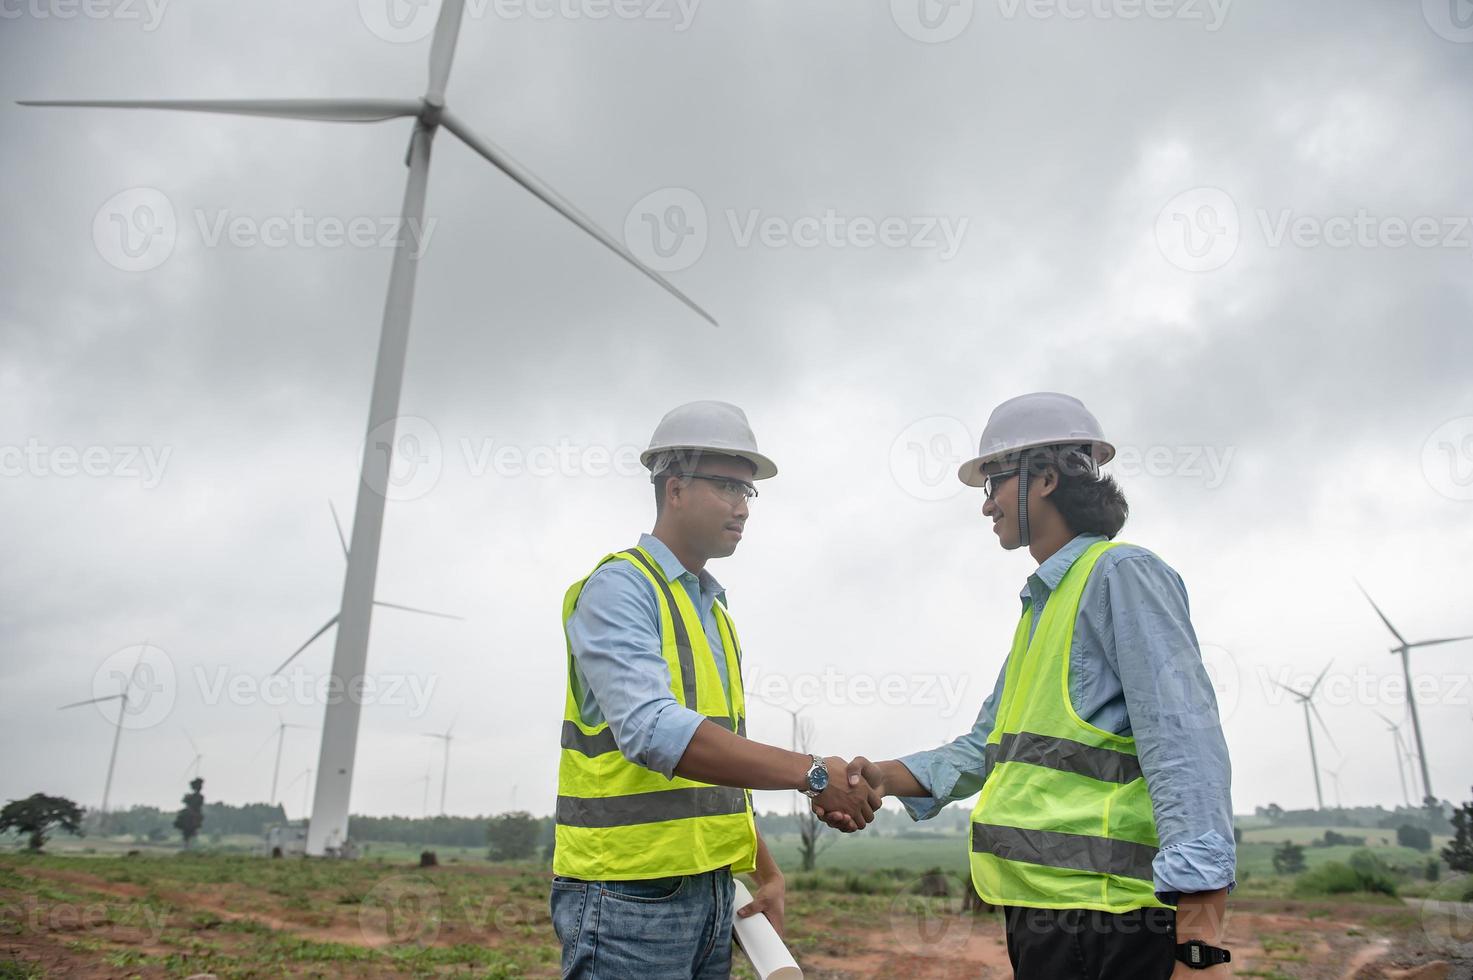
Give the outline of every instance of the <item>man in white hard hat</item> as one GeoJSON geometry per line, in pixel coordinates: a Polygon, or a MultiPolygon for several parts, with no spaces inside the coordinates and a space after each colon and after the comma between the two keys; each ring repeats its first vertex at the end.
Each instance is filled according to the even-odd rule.
{"type": "MultiPolygon", "coordinates": [[[[983,432],[979,454],[958,471],[962,483],[985,490],[983,509],[1004,551],[1027,547],[1038,565],[1020,595],[1024,610],[1002,670],[971,731],[940,748],[878,763],[856,758],[850,772],[900,798],[914,819],[927,819],[949,803],[980,793],[972,815],[969,852],[973,883],[983,900],[1004,907],[1010,960],[1020,980],[1184,977],[1225,973],[1229,953],[1221,947],[1226,895],[1234,883],[1235,853],[1230,795],[1231,769],[1213,692],[1188,615],[1187,594],[1178,573],[1146,549],[1113,541],[1129,514],[1124,494],[1101,469],[1116,453],[1092,413],[1071,396],[1048,392],[1019,396],[996,407],[983,432]]],[[[825,814],[830,823],[847,828],[847,817],[825,814]]]]}
{"type": "Polygon", "coordinates": [[[849,781],[845,759],[805,755],[746,739],[742,649],[722,588],[705,566],[712,559],[730,556],[742,540],[757,482],[776,476],[776,466],[759,451],[744,412],[732,404],[704,400],[680,406],[664,416],[641,460],[650,470],[656,496],[656,525],[636,546],[607,556],[565,595],[563,614],[568,653],[551,906],[565,977],[661,979],[728,976],[733,915],[765,914],[783,930],[785,879],[756,830],[749,790],[801,790],[857,830],[872,820],[881,797],[861,780],[849,781]],[[750,904],[733,911],[733,872],[751,872],[759,885],[750,904]]]}

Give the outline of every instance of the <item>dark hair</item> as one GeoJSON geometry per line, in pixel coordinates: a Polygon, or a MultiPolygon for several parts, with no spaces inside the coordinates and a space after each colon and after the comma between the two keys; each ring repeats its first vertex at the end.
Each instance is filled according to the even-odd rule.
{"type": "Polygon", "coordinates": [[[1071,466],[1055,467],[1059,475],[1058,484],[1048,499],[1059,512],[1071,531],[1077,534],[1097,534],[1113,539],[1120,531],[1129,516],[1129,505],[1122,491],[1112,476],[1102,474],[1095,478],[1086,473],[1070,472],[1071,466]]]}

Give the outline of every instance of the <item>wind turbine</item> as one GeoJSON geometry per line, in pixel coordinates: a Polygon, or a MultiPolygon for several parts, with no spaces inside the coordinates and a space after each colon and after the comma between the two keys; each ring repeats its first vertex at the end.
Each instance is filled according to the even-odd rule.
{"type": "MultiPolygon", "coordinates": [[[[341,608],[325,624],[314,633],[273,671],[273,675],[279,674],[299,655],[319,637],[339,622],[342,614],[341,608]]],[[[451,614],[437,612],[395,603],[374,599],[371,604],[440,618],[463,621],[463,617],[451,614]]],[[[351,567],[351,560],[347,541],[334,506],[329,499],[329,506],[342,550],[345,562],[351,567]]]]}
{"type": "MultiPolygon", "coordinates": [[[[368,123],[403,118],[415,119],[406,160],[408,172],[400,229],[422,227],[432,140],[442,126],[513,181],[605,246],[715,326],[717,321],[671,283],[639,261],[569,201],[493,143],[476,134],[446,106],[445,92],[462,18],[464,0],[443,0],[430,46],[428,88],[422,99],[124,100],[24,101],[23,105],[182,110],[331,122],[368,123]]],[[[382,324],[362,460],[348,567],[338,616],[331,680],[343,690],[365,671],[379,549],[395,435],[419,251],[411,235],[400,234],[396,240],[382,324]]],[[[357,698],[339,698],[326,706],[313,813],[305,852],[313,856],[334,852],[347,840],[349,804],[361,711],[357,698]]]]}
{"type": "Polygon", "coordinates": [[[289,790],[300,780],[306,777],[303,790],[303,815],[305,817],[309,809],[309,801],[308,792],[312,787],[312,782],[311,778],[313,770],[310,766],[301,772],[289,782],[285,789],[289,790]]]}
{"type": "MultiPolygon", "coordinates": [[[[810,705],[803,705],[795,709],[767,700],[754,692],[747,696],[789,714],[791,719],[791,749],[798,752],[799,715],[810,705]]],[[[794,811],[796,814],[798,807],[798,800],[796,794],[793,798],[794,811]]]]}
{"type": "Polygon", "coordinates": [[[273,735],[269,735],[267,740],[261,744],[257,751],[258,756],[261,749],[270,742],[271,738],[275,737],[277,741],[270,802],[274,805],[278,802],[277,791],[285,730],[291,728],[311,730],[311,726],[296,724],[286,723],[283,716],[278,712],[279,723],[273,735]]]}
{"type": "Polygon", "coordinates": [[[1344,767],[1344,761],[1342,760],[1341,765],[1333,769],[1326,768],[1325,773],[1330,776],[1334,789],[1336,808],[1337,810],[1342,809],[1339,780],[1340,774],[1344,767]]]}
{"type": "Polygon", "coordinates": [[[185,735],[189,743],[195,754],[184,773],[187,776],[192,768],[196,777],[200,776],[200,766],[202,762],[203,755],[187,729],[183,729],[185,735]]]}
{"type": "Polygon", "coordinates": [[[1407,790],[1404,766],[1404,757],[1406,753],[1401,736],[1400,725],[1378,712],[1374,712],[1387,726],[1389,731],[1393,734],[1394,748],[1397,764],[1399,781],[1404,801],[1409,809],[1411,806],[1410,798],[1407,790]]]}
{"type": "Polygon", "coordinates": [[[1313,697],[1333,661],[1330,661],[1311,686],[1308,692],[1302,692],[1275,681],[1271,682],[1290,693],[1299,700],[1304,710],[1305,721],[1308,738],[1318,806],[1320,810],[1324,809],[1320,775],[1310,716],[1312,712],[1332,746],[1336,745],[1317,709],[1312,702],[1313,697]]]}
{"type": "Polygon", "coordinates": [[[84,705],[116,700],[120,701],[119,709],[105,783],[99,816],[107,814],[111,788],[121,733],[123,726],[123,720],[128,711],[129,701],[129,691],[134,684],[143,655],[148,646],[147,639],[140,647],[133,667],[127,679],[122,685],[118,694],[111,695],[75,702],[62,706],[57,710],[63,710],[84,705]]]}
{"type": "Polygon", "coordinates": [[[1407,703],[1409,708],[1417,750],[1417,756],[1422,780],[1424,805],[1433,806],[1437,801],[1430,783],[1430,775],[1409,664],[1409,651],[1414,648],[1473,639],[1473,635],[1408,642],[1393,625],[1357,579],[1355,583],[1387,628],[1399,643],[1388,650],[1393,654],[1400,654],[1403,668],[1407,703]]]}
{"type": "Polygon", "coordinates": [[[415,782],[422,783],[423,787],[422,818],[428,818],[428,793],[431,780],[431,770],[427,765],[425,775],[415,782]]]}
{"type": "Polygon", "coordinates": [[[455,719],[443,734],[428,732],[422,733],[427,737],[442,740],[444,744],[444,756],[442,772],[442,788],[440,804],[440,815],[446,815],[446,789],[448,781],[448,767],[451,743],[453,739],[453,729],[457,719],[455,719]]]}

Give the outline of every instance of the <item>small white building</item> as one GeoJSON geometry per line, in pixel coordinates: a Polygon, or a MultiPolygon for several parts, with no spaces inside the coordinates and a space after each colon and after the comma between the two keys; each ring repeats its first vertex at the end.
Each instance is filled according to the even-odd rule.
{"type": "Polygon", "coordinates": [[[275,856],[279,852],[281,857],[297,857],[305,855],[308,829],[306,819],[279,824],[272,824],[266,829],[264,837],[264,855],[275,856]]]}

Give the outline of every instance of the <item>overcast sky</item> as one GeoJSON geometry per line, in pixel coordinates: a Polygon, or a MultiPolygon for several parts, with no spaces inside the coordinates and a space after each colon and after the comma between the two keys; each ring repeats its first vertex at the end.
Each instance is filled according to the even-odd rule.
{"type": "MultiPolygon", "coordinates": [[[[1356,576],[1410,640],[1473,633],[1468,583],[1473,542],[1473,114],[1473,22],[1465,0],[1151,0],[706,0],[470,2],[447,94],[451,106],[713,311],[715,330],[441,131],[436,139],[378,598],[463,615],[463,623],[383,609],[375,614],[352,811],[418,815],[440,792],[440,744],[422,735],[455,724],[448,811],[552,810],[564,685],[560,605],[565,587],[653,522],[651,491],[630,458],[675,403],[713,397],[743,405],[781,475],[764,485],[738,554],[714,565],[743,634],[749,688],[814,720],[819,752],[880,758],[935,745],[968,729],[1006,654],[1030,557],[998,550],[975,492],[953,479],[996,402],[1035,389],[1082,397],[1122,451],[1114,467],[1134,510],[1122,538],[1151,548],[1184,576],[1233,753],[1235,810],[1315,802],[1302,711],[1269,681],[1306,685],[1328,662],[1319,755],[1346,804],[1400,803],[1391,734],[1373,712],[1406,718],[1392,638],[1353,584],[1356,576]]],[[[117,706],[57,707],[110,693],[149,643],[119,751],[111,803],[175,806],[198,743],[207,799],[246,803],[269,797],[276,723],[319,726],[332,634],[308,648],[276,688],[261,681],[337,608],[345,567],[327,501],[350,523],[393,231],[403,192],[409,121],[356,126],[168,113],[17,108],[21,98],[420,97],[434,11],[391,0],[325,3],[0,0],[0,202],[0,504],[6,516],[0,565],[0,799],[42,791],[100,803],[117,706]]],[[[1464,800],[1473,781],[1473,642],[1414,652],[1434,790],[1464,800]]],[[[281,784],[316,766],[316,732],[288,730],[281,784]]],[[[789,715],[755,703],[749,733],[786,745],[789,715]]],[[[279,795],[299,816],[305,778],[279,795]]]]}

